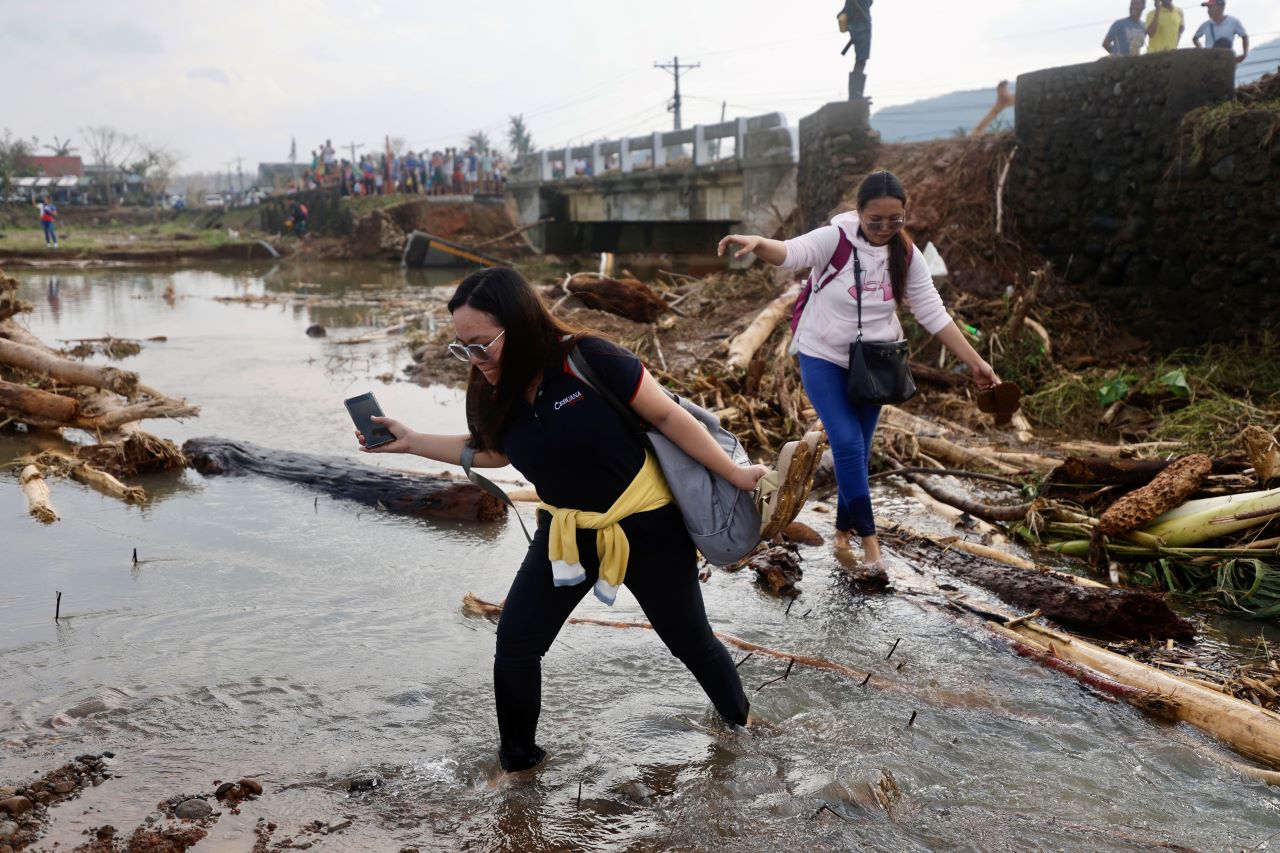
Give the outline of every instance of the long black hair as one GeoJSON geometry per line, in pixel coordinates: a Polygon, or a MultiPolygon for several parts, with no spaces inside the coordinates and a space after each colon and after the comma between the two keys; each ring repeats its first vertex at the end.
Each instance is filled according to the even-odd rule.
{"type": "MultiPolygon", "coordinates": [[[[908,267],[913,249],[913,244],[909,235],[904,227],[894,233],[888,244],[889,272],[893,292],[895,300],[901,303],[905,294],[908,267]]],[[[857,206],[860,214],[867,205],[876,199],[889,197],[901,200],[905,211],[908,201],[908,196],[900,180],[887,169],[870,174],[860,185],[857,194],[857,206]]]]}
{"type": "Polygon", "coordinates": [[[478,450],[500,450],[501,437],[513,409],[546,365],[570,349],[579,332],[553,317],[532,287],[518,272],[507,268],[495,267],[472,272],[459,285],[447,306],[451,314],[464,305],[490,315],[504,331],[498,382],[491,386],[473,363],[468,380],[466,403],[467,418],[473,442],[478,450]]]}

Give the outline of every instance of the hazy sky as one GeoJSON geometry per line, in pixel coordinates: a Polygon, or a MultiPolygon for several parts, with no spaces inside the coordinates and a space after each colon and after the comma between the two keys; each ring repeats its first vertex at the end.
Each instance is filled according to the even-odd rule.
{"type": "MultiPolygon", "coordinates": [[[[653,0],[625,3],[596,0],[441,2],[437,0],[256,0],[170,0],[0,0],[0,125],[17,135],[82,140],[81,126],[105,124],[170,145],[186,155],[179,171],[219,170],[240,154],[249,173],[259,160],[286,161],[291,136],[296,137],[301,160],[325,138],[380,147],[385,134],[406,139],[414,149],[460,144],[468,132],[480,128],[504,143],[508,115],[523,113],[539,148],[670,128],[671,77],[653,62],[701,62],[682,79],[685,125],[718,121],[725,100],[727,117],[782,111],[793,124],[826,101],[843,99],[852,57],[838,54],[845,41],[834,24],[840,1],[788,3],[777,0],[653,0]]],[[[1096,59],[1109,22],[1127,14],[1127,0],[1021,0],[982,4],[940,0],[877,0],[873,7],[875,32],[867,91],[879,107],[955,90],[990,86],[1025,71],[1096,59]]],[[[1241,19],[1259,44],[1280,36],[1280,1],[1231,0],[1227,10],[1241,19]]],[[[1206,11],[1197,4],[1174,0],[1188,15],[1187,44],[1206,11]]]]}

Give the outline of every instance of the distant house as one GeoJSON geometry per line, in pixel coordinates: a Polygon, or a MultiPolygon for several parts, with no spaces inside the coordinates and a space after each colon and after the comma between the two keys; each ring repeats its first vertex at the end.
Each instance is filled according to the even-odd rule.
{"type": "Polygon", "coordinates": [[[29,156],[27,161],[40,177],[62,178],[68,176],[80,177],[84,175],[84,166],[80,156],[29,156]]]}

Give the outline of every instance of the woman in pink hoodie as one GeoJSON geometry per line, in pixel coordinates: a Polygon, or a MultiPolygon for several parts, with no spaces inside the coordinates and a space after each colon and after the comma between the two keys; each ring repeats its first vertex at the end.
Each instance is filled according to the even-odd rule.
{"type": "Polygon", "coordinates": [[[752,253],[768,263],[786,268],[813,268],[835,277],[809,297],[791,346],[798,354],[803,385],[823,424],[832,448],[838,491],[835,549],[848,549],[854,532],[860,537],[867,569],[880,568],[880,552],[868,486],[869,450],[881,407],[851,403],[846,395],[850,346],[858,335],[858,310],[853,258],[857,258],[862,269],[862,335],[866,341],[896,341],[904,337],[897,313],[899,305],[907,304],[920,326],[935,336],[969,368],[971,378],[982,388],[994,387],[1000,381],[994,370],[972,347],[951,318],[933,284],[926,262],[905,231],[908,197],[900,181],[888,170],[873,173],[859,185],[856,210],[834,216],[831,224],[786,241],[732,234],[719,241],[718,254],[736,246],[735,258],[752,253]],[[852,243],[851,260],[840,270],[828,270],[842,234],[852,243]]]}

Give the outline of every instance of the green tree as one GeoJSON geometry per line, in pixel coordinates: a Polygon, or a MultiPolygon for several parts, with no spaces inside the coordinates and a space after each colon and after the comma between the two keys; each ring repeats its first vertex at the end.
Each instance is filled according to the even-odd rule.
{"type": "Polygon", "coordinates": [[[33,143],[23,138],[13,139],[7,127],[0,136],[0,200],[7,198],[10,191],[10,185],[13,178],[34,173],[29,161],[34,149],[33,143]]]}
{"type": "Polygon", "coordinates": [[[534,142],[522,114],[511,116],[507,135],[508,143],[517,160],[525,159],[534,149],[534,142]]]}

